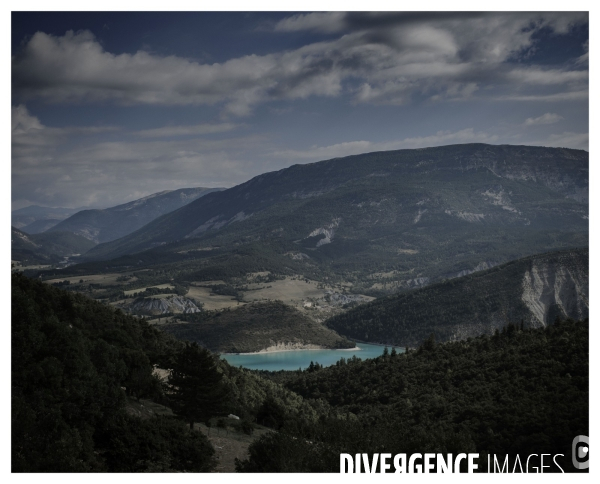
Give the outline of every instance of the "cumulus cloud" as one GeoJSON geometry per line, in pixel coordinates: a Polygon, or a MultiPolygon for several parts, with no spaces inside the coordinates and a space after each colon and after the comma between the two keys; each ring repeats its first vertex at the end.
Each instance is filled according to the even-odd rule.
{"type": "Polygon", "coordinates": [[[11,132],[13,136],[18,136],[32,131],[38,131],[44,129],[44,126],[42,125],[37,117],[30,115],[25,105],[20,105],[11,108],[11,132]]]}
{"type": "Polygon", "coordinates": [[[265,142],[264,137],[258,135],[234,138],[216,139],[210,135],[232,132],[237,126],[228,123],[187,126],[173,126],[132,132],[112,127],[85,126],[56,128],[46,126],[23,105],[12,107],[12,200],[19,206],[34,204],[54,206],[110,206],[164,190],[193,186],[231,186],[269,168],[259,162],[247,163],[247,153],[258,150],[265,142]]]}
{"type": "Polygon", "coordinates": [[[552,124],[558,122],[564,118],[558,114],[552,113],[546,113],[536,118],[527,118],[524,124],[525,126],[542,125],[552,124]]]}
{"type": "Polygon", "coordinates": [[[13,87],[25,96],[38,96],[53,102],[86,101],[104,101],[111,100],[123,103],[156,104],[172,105],[225,103],[227,112],[236,115],[247,115],[252,106],[267,98],[304,98],[311,95],[336,95],[339,91],[339,75],[331,69],[330,63],[317,53],[272,55],[260,56],[250,55],[230,60],[220,64],[202,64],[175,56],[161,57],[142,51],[131,54],[116,55],[105,51],[90,31],[76,32],[69,31],[62,38],[39,32],[35,34],[18,56],[12,60],[13,87]]]}
{"type": "Polygon", "coordinates": [[[503,96],[522,96],[543,101],[552,96],[587,91],[587,70],[550,69],[507,62],[524,58],[535,48],[535,34],[544,29],[560,34],[567,32],[572,25],[587,22],[587,13],[376,13],[372,14],[331,12],[292,15],[275,24],[273,35],[306,30],[332,34],[334,38],[305,45],[294,50],[234,58],[221,63],[205,64],[177,56],[159,56],[141,50],[133,54],[114,54],[105,50],[90,31],[69,32],[59,37],[40,32],[36,33],[12,60],[13,91],[24,97],[39,97],[52,102],[91,101],[109,101],[126,104],[199,105],[221,105],[224,113],[233,116],[247,116],[259,104],[272,100],[303,99],[313,96],[350,96],[355,103],[404,104],[421,95],[436,101],[468,99],[475,95],[497,98],[500,90],[503,96]],[[548,91],[541,93],[535,90],[541,86],[548,91]]]}
{"type": "Polygon", "coordinates": [[[116,131],[117,127],[83,127],[85,126],[55,128],[44,126],[37,117],[30,114],[25,105],[20,105],[11,108],[11,134],[13,162],[22,162],[27,159],[26,155],[47,157],[51,155],[52,149],[66,140],[69,136],[74,135],[83,136],[116,131]]]}

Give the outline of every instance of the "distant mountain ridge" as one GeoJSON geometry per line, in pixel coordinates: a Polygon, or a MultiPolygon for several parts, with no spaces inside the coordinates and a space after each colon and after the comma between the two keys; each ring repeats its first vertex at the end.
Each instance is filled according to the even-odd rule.
{"type": "Polygon", "coordinates": [[[36,234],[45,232],[56,225],[61,222],[62,219],[39,219],[21,228],[22,231],[31,234],[36,234]]]}
{"type": "Polygon", "coordinates": [[[408,346],[418,346],[433,332],[437,341],[462,340],[483,334],[490,334],[510,323],[523,324],[526,328],[547,326],[557,318],[586,319],[589,314],[589,249],[583,248],[542,254],[513,261],[491,269],[400,294],[376,300],[329,319],[325,324],[330,328],[347,337],[365,341],[408,346]]]}
{"type": "Polygon", "coordinates": [[[108,242],[125,236],[142,227],[156,218],[179,208],[209,193],[222,190],[222,188],[213,188],[197,187],[163,191],[148,196],[140,199],[113,207],[102,209],[85,210],[78,212],[49,229],[49,231],[68,231],[84,237],[97,243],[108,242]]]}
{"type": "Polygon", "coordinates": [[[66,218],[80,210],[79,208],[47,207],[36,205],[31,205],[11,212],[11,224],[16,228],[21,229],[37,221],[42,221],[55,220],[59,221],[66,218]]]}
{"type": "MultiPolygon", "coordinates": [[[[206,196],[157,219],[126,237],[95,247],[84,256],[86,261],[114,259],[114,267],[141,266],[148,260],[155,262],[184,259],[206,272],[217,256],[250,251],[269,260],[259,270],[283,274],[298,273],[317,280],[336,280],[352,282],[352,292],[376,296],[422,286],[534,254],[562,248],[588,246],[588,193],[589,153],[579,150],[523,146],[468,144],[423,149],[370,153],[291,167],[258,176],[238,186],[206,196]]],[[[223,277],[215,269],[213,278],[223,277]]]]}
{"type": "Polygon", "coordinates": [[[95,243],[78,235],[68,232],[58,232],[38,234],[27,234],[12,226],[11,237],[11,259],[22,262],[23,265],[32,264],[44,264],[55,263],[59,261],[64,257],[86,253],[95,243]]]}

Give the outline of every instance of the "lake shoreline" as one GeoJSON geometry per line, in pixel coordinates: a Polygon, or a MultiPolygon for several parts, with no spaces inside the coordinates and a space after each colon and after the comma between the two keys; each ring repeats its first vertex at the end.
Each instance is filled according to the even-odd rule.
{"type": "Polygon", "coordinates": [[[221,353],[221,355],[229,355],[227,356],[236,355],[242,356],[251,355],[259,355],[288,352],[307,351],[332,350],[330,351],[363,351],[360,347],[357,346],[353,348],[337,348],[315,347],[302,347],[286,349],[271,349],[267,348],[256,352],[240,353],[221,353]]]}
{"type": "MultiPolygon", "coordinates": [[[[365,343],[357,343],[357,348],[333,349],[294,349],[286,348],[285,352],[283,345],[279,345],[278,351],[272,351],[259,353],[233,354],[222,354],[221,357],[233,366],[240,366],[251,370],[278,371],[295,371],[308,368],[311,361],[315,364],[325,367],[337,364],[342,359],[347,361],[357,358],[363,360],[371,358],[376,358],[382,355],[384,350],[382,346],[365,343]]],[[[275,344],[271,349],[277,349],[275,344]]]]}

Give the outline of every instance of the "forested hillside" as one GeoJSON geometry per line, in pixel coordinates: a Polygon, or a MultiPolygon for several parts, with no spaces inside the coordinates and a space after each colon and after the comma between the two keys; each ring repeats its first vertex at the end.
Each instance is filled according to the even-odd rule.
{"type": "MultiPolygon", "coordinates": [[[[208,471],[214,468],[214,450],[203,434],[186,428],[186,410],[181,411],[182,422],[169,416],[154,415],[150,418],[139,418],[129,411],[129,402],[145,397],[174,408],[173,392],[152,373],[155,365],[166,369],[181,368],[178,362],[187,346],[168,335],[149,326],[145,321],[129,316],[81,295],[69,293],[15,273],[12,277],[12,324],[11,328],[12,362],[11,374],[12,472],[89,472],[208,471]]],[[[282,408],[277,417],[307,423],[316,423],[320,415],[328,413],[329,406],[322,401],[308,402],[280,385],[263,379],[244,370],[231,367],[202,349],[204,361],[215,361],[207,369],[225,389],[215,417],[235,411],[252,430],[252,422],[271,424],[270,407],[282,408]]]]}
{"type": "MultiPolygon", "coordinates": [[[[560,321],[546,328],[530,329],[511,324],[494,335],[439,345],[431,337],[417,350],[403,354],[389,353],[372,360],[345,359],[329,369],[314,365],[304,371],[269,373],[243,370],[214,359],[207,351],[177,341],[140,321],[92,300],[13,274],[12,317],[12,468],[14,472],[57,471],[206,471],[214,467],[213,450],[202,434],[187,427],[190,409],[176,405],[174,389],[159,382],[152,372],[154,365],[183,372],[185,355],[198,355],[210,376],[199,381],[213,381],[220,400],[211,407],[217,415],[232,411],[252,428],[253,422],[275,429],[252,443],[248,460],[238,462],[239,471],[339,472],[339,453],[479,452],[484,463],[488,454],[519,456],[524,462],[528,453],[569,454],[574,435],[588,435],[589,359],[588,322],[560,321]],[[183,422],[168,416],[136,417],[127,412],[129,402],[143,396],[175,408],[183,422]]],[[[558,462],[567,471],[572,471],[567,457],[558,462]]],[[[529,465],[540,465],[534,458],[529,465]]]]}
{"type": "MultiPolygon", "coordinates": [[[[315,426],[288,426],[282,433],[266,435],[250,447],[250,459],[238,464],[238,470],[249,472],[295,472],[304,471],[339,472],[339,453],[380,453],[479,453],[479,472],[487,472],[487,455],[496,455],[501,463],[508,454],[511,472],[518,454],[522,464],[515,472],[525,472],[525,463],[529,454],[538,454],[529,461],[529,472],[537,472],[531,467],[540,465],[540,453],[559,454],[556,461],[565,472],[575,472],[571,462],[571,444],[574,437],[589,433],[589,349],[588,322],[566,320],[541,329],[523,329],[518,325],[510,325],[492,336],[482,336],[468,341],[437,344],[432,337],[417,350],[402,354],[391,353],[372,360],[349,359],[329,368],[316,367],[304,371],[272,373],[270,377],[307,399],[322,398],[343,416],[325,420],[315,426]]],[[[552,464],[545,472],[560,472],[559,468],[552,464]]]]}
{"type": "Polygon", "coordinates": [[[310,319],[295,309],[277,301],[275,302],[249,304],[230,310],[188,314],[178,317],[188,322],[163,325],[160,328],[182,340],[195,341],[215,352],[234,353],[254,352],[274,346],[291,348],[295,347],[299,348],[313,346],[329,348],[345,348],[354,347],[354,344],[322,325],[310,319]]]}
{"type": "Polygon", "coordinates": [[[494,268],[411,291],[378,299],[326,320],[326,325],[341,334],[353,339],[404,346],[417,346],[433,332],[438,341],[458,340],[482,334],[490,334],[512,322],[524,322],[526,327],[537,327],[551,324],[556,317],[582,319],[588,317],[589,297],[588,267],[589,263],[589,249],[582,249],[553,252],[516,260],[494,268]]]}

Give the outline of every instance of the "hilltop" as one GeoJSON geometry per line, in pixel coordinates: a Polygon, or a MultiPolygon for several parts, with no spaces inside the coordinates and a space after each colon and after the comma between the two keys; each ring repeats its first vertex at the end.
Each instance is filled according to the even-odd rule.
{"type": "Polygon", "coordinates": [[[355,345],[335,332],[312,320],[297,310],[280,302],[275,302],[246,304],[235,309],[197,314],[189,314],[179,318],[185,321],[160,326],[161,329],[182,340],[194,341],[215,352],[236,353],[255,352],[268,349],[275,350],[315,347],[330,348],[349,348],[355,345]]]}

